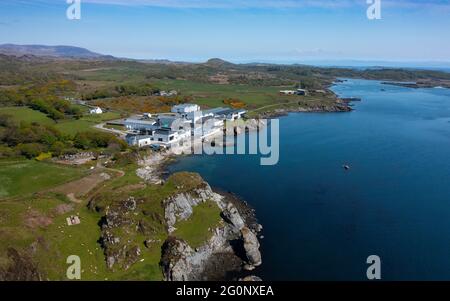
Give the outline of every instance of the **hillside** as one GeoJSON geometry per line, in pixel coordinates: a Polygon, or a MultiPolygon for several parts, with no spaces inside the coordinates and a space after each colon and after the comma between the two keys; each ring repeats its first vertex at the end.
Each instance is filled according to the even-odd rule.
{"type": "Polygon", "coordinates": [[[114,57],[96,53],[84,48],[71,46],[57,46],[35,45],[24,45],[8,44],[0,45],[0,53],[2,54],[18,56],[31,55],[41,57],[67,58],[88,59],[114,59],[114,57]]]}

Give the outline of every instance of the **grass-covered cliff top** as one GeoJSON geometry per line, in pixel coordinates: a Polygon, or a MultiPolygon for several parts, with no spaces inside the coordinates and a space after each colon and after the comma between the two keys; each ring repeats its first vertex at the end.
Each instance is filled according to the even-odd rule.
{"type": "MultiPolygon", "coordinates": [[[[205,184],[199,175],[190,173],[178,173],[171,176],[164,185],[152,185],[143,183],[136,175],[136,165],[112,166],[107,169],[98,167],[93,171],[83,167],[68,167],[55,164],[26,160],[2,162],[2,168],[0,189],[3,193],[0,202],[0,276],[9,279],[32,276],[20,272],[36,269],[43,279],[56,280],[66,280],[66,258],[70,255],[79,255],[82,261],[82,280],[161,280],[162,276],[159,264],[161,257],[161,247],[168,235],[166,228],[162,201],[179,193],[188,193],[194,189],[204,188],[205,184]],[[104,249],[100,243],[105,230],[101,226],[113,211],[119,215],[114,221],[118,225],[107,229],[120,241],[104,249]],[[81,185],[69,185],[87,179],[94,182],[96,174],[100,179],[105,173],[109,175],[108,180],[99,180],[93,189],[73,189],[81,185]],[[107,268],[105,253],[124,252],[117,257],[124,259],[114,265],[112,269],[107,268]],[[131,198],[136,199],[136,209],[131,212],[124,210],[123,203],[131,198]],[[81,224],[68,227],[66,218],[72,215],[80,216],[81,224]],[[21,261],[15,263],[10,253],[15,250],[20,254],[21,261]],[[133,258],[132,253],[137,247],[141,251],[137,258],[133,258]],[[28,194],[21,193],[20,187],[27,187],[28,194]],[[20,169],[21,173],[13,172],[20,169]],[[67,197],[72,193],[73,198],[67,197]]],[[[220,221],[220,210],[214,202],[208,202],[195,207],[193,215],[187,220],[176,224],[177,230],[174,235],[187,241],[194,247],[198,247],[210,237],[211,231],[220,221]]]]}

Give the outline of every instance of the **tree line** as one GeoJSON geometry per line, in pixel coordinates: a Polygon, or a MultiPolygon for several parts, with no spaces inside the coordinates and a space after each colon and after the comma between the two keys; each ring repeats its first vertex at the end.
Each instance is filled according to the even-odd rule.
{"type": "Polygon", "coordinates": [[[80,132],[73,136],[63,134],[52,126],[37,123],[19,122],[15,121],[11,116],[4,114],[0,114],[0,158],[16,157],[21,156],[31,159],[37,157],[43,153],[48,153],[56,157],[69,154],[75,154],[82,150],[103,150],[107,152],[113,153],[125,150],[128,146],[125,142],[112,134],[94,131],[88,132],[80,132]]]}
{"type": "Polygon", "coordinates": [[[61,80],[40,84],[36,84],[19,88],[3,89],[0,90],[0,106],[27,106],[35,110],[42,112],[55,121],[67,118],[80,118],[82,115],[82,111],[79,107],[72,104],[61,96],[76,90],[75,83],[68,80],[61,80]]]}

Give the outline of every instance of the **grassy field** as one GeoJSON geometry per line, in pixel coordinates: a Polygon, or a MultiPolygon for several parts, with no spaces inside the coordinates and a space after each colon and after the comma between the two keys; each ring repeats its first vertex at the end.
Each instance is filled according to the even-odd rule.
{"type": "Polygon", "coordinates": [[[31,109],[27,107],[0,107],[0,114],[4,114],[12,116],[13,120],[18,122],[22,122],[22,121],[31,123],[32,122],[36,122],[41,124],[50,125],[55,125],[55,122],[51,119],[47,117],[44,113],[37,111],[31,109]]]}
{"type": "MultiPolygon", "coordinates": [[[[259,113],[276,109],[278,105],[283,106],[287,104],[294,107],[300,106],[305,107],[312,105],[334,104],[336,100],[328,95],[302,96],[293,95],[293,96],[280,95],[279,91],[283,89],[292,89],[292,86],[256,86],[244,84],[239,85],[233,84],[219,84],[198,82],[186,80],[176,80],[172,79],[162,80],[156,80],[152,79],[147,81],[164,90],[174,90],[178,91],[181,97],[188,97],[192,99],[191,102],[197,103],[204,108],[210,108],[223,106],[227,106],[223,101],[227,99],[238,99],[246,104],[245,109],[251,112],[259,113]]],[[[157,107],[162,105],[155,99],[150,97],[139,97],[129,96],[127,100],[121,99],[118,103],[113,101],[114,99],[107,99],[99,100],[97,103],[115,110],[138,113],[145,104],[152,105],[157,107]]],[[[161,111],[168,110],[165,106],[161,111]]]]}
{"type": "Polygon", "coordinates": [[[55,186],[80,177],[86,173],[85,169],[80,168],[76,168],[31,160],[18,160],[16,161],[0,161],[0,198],[7,198],[17,196],[23,196],[55,186]]]}
{"type": "Polygon", "coordinates": [[[95,125],[105,121],[121,118],[120,114],[113,112],[107,112],[107,113],[96,115],[86,115],[81,118],[77,120],[68,120],[62,121],[56,124],[56,128],[63,133],[70,135],[74,135],[80,132],[91,131],[99,131],[94,128],[95,125]]]}
{"type": "MultiPolygon", "coordinates": [[[[249,84],[244,80],[242,84],[219,84],[208,81],[208,76],[213,75],[214,71],[206,69],[201,70],[197,67],[175,68],[148,64],[144,66],[131,66],[127,65],[84,71],[75,71],[76,75],[84,79],[78,83],[90,91],[98,89],[114,89],[115,85],[124,84],[133,85],[147,83],[164,90],[175,90],[179,92],[180,97],[185,98],[206,108],[225,106],[224,99],[236,99],[245,103],[247,110],[251,112],[257,109],[265,108],[269,111],[277,109],[277,105],[289,103],[293,107],[308,107],[312,104],[318,106],[335,103],[335,99],[330,99],[328,95],[315,95],[315,97],[293,96],[280,95],[279,91],[285,89],[294,89],[294,83],[300,84],[301,80],[296,81],[288,80],[281,84],[270,85],[271,81],[263,81],[259,84],[249,84]],[[166,75],[170,74],[172,77],[164,77],[161,71],[166,75]]],[[[112,109],[127,112],[155,112],[151,110],[142,110],[145,101],[149,107],[154,106],[161,111],[166,111],[167,107],[162,106],[156,99],[149,97],[140,98],[135,96],[129,96],[124,99],[118,99],[119,103],[112,102],[116,98],[98,100],[99,103],[112,109]]],[[[236,72],[245,77],[247,75],[240,66],[236,72]]],[[[227,70],[226,73],[233,74],[234,70],[227,70]]],[[[281,78],[289,75],[282,73],[281,78]]],[[[297,75],[290,74],[294,79],[297,75]]]]}
{"type": "MultiPolygon", "coordinates": [[[[101,235],[101,229],[99,223],[103,215],[87,208],[87,196],[82,198],[82,203],[73,203],[64,195],[49,192],[15,199],[0,200],[0,241],[9,243],[0,245],[0,266],[7,264],[7,249],[12,248],[24,252],[34,245],[33,260],[39,263],[39,268],[45,280],[66,280],[67,256],[76,255],[80,257],[82,270],[82,280],[161,280],[162,276],[159,266],[159,262],[161,254],[161,246],[166,237],[165,231],[161,231],[153,237],[159,241],[149,248],[142,246],[144,240],[149,238],[135,231],[128,237],[135,243],[141,245],[143,252],[139,261],[131,266],[129,270],[117,269],[109,270],[106,265],[104,253],[99,243],[101,235]],[[80,216],[81,224],[72,226],[68,226],[65,219],[71,215],[80,216]],[[70,206],[69,210],[61,212],[56,209],[62,206],[70,206]]],[[[38,179],[39,188],[58,185],[62,181],[71,181],[65,174],[50,172],[51,178],[59,181],[48,181],[47,176],[50,164],[40,163],[32,161],[23,162],[2,162],[1,168],[2,174],[0,180],[3,184],[4,174],[17,178],[16,172],[10,172],[15,168],[21,168],[26,171],[23,175],[35,174],[35,170],[44,170],[44,179],[38,179]]],[[[134,184],[139,182],[135,175],[135,170],[127,166],[125,176],[113,179],[104,185],[105,190],[110,191],[128,184],[134,184]]],[[[151,202],[153,195],[145,205],[145,209],[163,214],[162,208],[159,202],[151,202]]],[[[149,188],[158,192],[158,186],[149,188]]],[[[74,168],[82,173],[84,169],[74,168]]]]}
{"type": "Polygon", "coordinates": [[[105,121],[117,119],[121,117],[120,113],[112,112],[107,112],[103,114],[95,115],[91,115],[87,114],[78,120],[74,119],[64,120],[56,122],[49,118],[44,113],[33,110],[27,107],[0,107],[0,114],[4,114],[12,116],[17,122],[35,122],[46,125],[54,126],[63,133],[69,135],[74,135],[79,132],[88,131],[98,131],[93,126],[105,121]]]}
{"type": "MultiPolygon", "coordinates": [[[[21,160],[14,162],[1,162],[0,180],[2,184],[2,191],[9,196],[20,194],[21,198],[12,198],[0,200],[0,241],[9,243],[0,245],[0,266],[8,265],[7,252],[9,247],[26,254],[33,245],[33,261],[38,263],[41,274],[45,280],[66,280],[67,256],[76,255],[81,258],[82,280],[163,280],[159,264],[161,257],[161,248],[168,235],[164,221],[164,209],[162,205],[163,200],[177,193],[186,193],[202,185],[203,181],[198,175],[190,173],[178,173],[171,176],[164,185],[144,185],[141,179],[136,176],[136,164],[130,164],[120,169],[126,174],[103,183],[87,195],[82,195],[80,203],[71,202],[67,196],[49,191],[36,194],[32,192],[59,185],[82,175],[86,170],[82,168],[62,167],[52,164],[21,160]],[[98,208],[111,207],[132,196],[139,201],[138,209],[131,215],[127,215],[133,223],[110,229],[115,236],[120,238],[120,245],[111,247],[128,248],[138,246],[141,251],[138,260],[126,270],[117,262],[112,270],[107,268],[104,251],[99,243],[101,235],[100,221],[105,214],[103,210],[97,211],[87,208],[88,200],[95,196],[99,198],[98,208]],[[65,219],[72,215],[80,216],[80,225],[68,226],[65,219]],[[137,231],[135,225],[145,223],[148,231],[137,231]],[[153,243],[146,247],[143,242],[152,238],[153,243]]],[[[176,223],[177,231],[173,234],[185,240],[194,248],[202,245],[212,234],[211,229],[217,227],[221,221],[220,210],[214,202],[210,201],[195,207],[193,215],[187,220],[176,223]]]]}

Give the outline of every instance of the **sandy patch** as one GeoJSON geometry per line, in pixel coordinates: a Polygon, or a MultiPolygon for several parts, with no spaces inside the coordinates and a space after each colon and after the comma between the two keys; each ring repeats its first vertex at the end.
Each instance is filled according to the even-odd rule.
{"type": "Polygon", "coordinates": [[[46,227],[53,223],[52,219],[36,210],[32,209],[33,210],[30,210],[25,214],[24,223],[26,226],[32,229],[35,229],[39,227],[46,227]]]}

